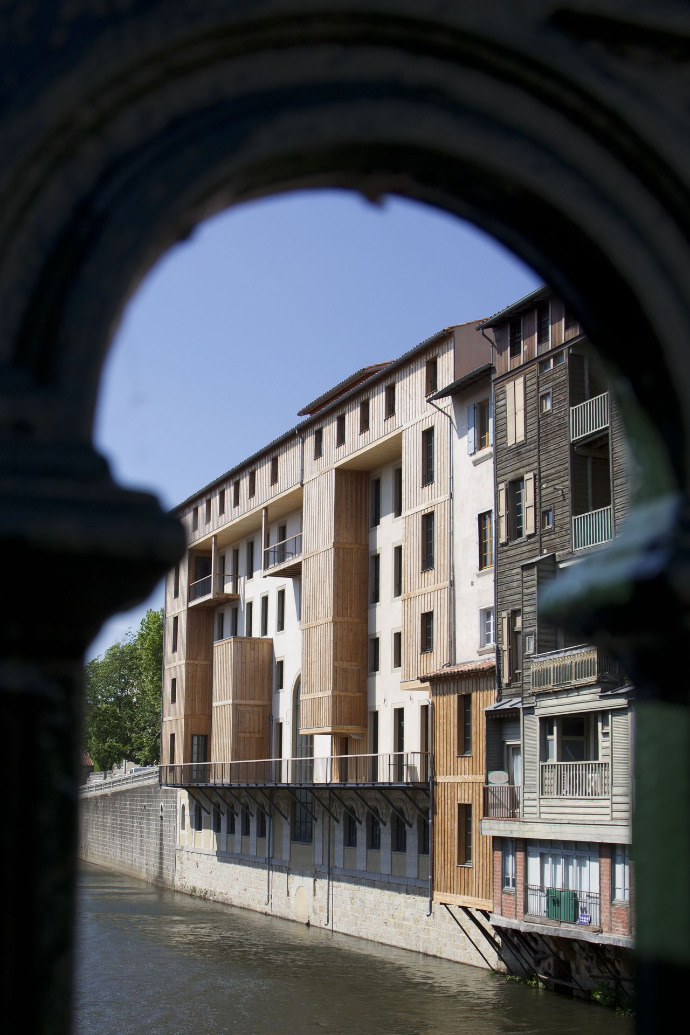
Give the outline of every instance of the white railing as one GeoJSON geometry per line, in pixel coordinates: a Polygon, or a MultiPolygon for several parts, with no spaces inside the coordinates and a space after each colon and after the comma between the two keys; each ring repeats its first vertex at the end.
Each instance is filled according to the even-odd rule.
{"type": "Polygon", "coordinates": [[[603,508],[580,515],[572,516],[572,528],[573,550],[580,550],[604,543],[612,539],[612,509],[610,505],[603,508]]]}
{"type": "Polygon", "coordinates": [[[541,763],[541,796],[546,797],[564,797],[593,798],[608,797],[610,793],[610,766],[608,762],[596,761],[556,763],[551,762],[541,763]]]}
{"type": "Polygon", "coordinates": [[[87,783],[80,787],[80,794],[85,795],[103,793],[123,788],[129,785],[159,783],[159,766],[152,766],[128,773],[119,773],[101,772],[91,774],[87,783]]]}
{"type": "Polygon", "coordinates": [[[594,683],[603,678],[610,682],[620,680],[620,669],[617,661],[605,652],[594,646],[584,645],[533,656],[531,664],[531,686],[533,691],[547,691],[562,687],[572,687],[594,683]]]}
{"type": "Polygon", "coordinates": [[[610,418],[609,405],[609,393],[605,392],[570,408],[570,432],[571,442],[608,427],[610,418]]]}

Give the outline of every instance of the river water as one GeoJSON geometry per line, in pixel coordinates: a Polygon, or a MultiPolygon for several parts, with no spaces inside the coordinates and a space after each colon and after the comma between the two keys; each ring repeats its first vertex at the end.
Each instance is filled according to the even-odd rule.
{"type": "Polygon", "coordinates": [[[84,866],[80,874],[74,1031],[80,1035],[217,1035],[228,1032],[255,1035],[345,1035],[520,1035],[586,1033],[590,1035],[631,1035],[633,1023],[602,1007],[530,988],[481,970],[383,946],[161,889],[93,866],[84,866]]]}

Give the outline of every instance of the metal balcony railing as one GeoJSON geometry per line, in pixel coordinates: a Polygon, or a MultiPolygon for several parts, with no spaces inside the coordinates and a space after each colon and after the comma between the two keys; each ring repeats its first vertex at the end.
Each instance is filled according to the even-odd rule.
{"type": "Polygon", "coordinates": [[[620,683],[621,676],[620,668],[616,660],[597,647],[589,645],[584,645],[533,656],[531,664],[531,684],[533,692],[548,691],[564,687],[573,687],[596,683],[602,679],[615,684],[620,683]]]}
{"type": "Polygon", "coordinates": [[[429,754],[424,752],[398,752],[394,753],[253,760],[242,761],[171,764],[160,766],[160,781],[162,785],[183,787],[193,785],[218,786],[341,785],[361,786],[374,784],[407,785],[427,783],[429,779],[429,754]]]}
{"type": "Polygon", "coordinates": [[[521,786],[517,785],[497,784],[497,785],[484,785],[484,817],[498,819],[520,819],[521,801],[521,786]]]}
{"type": "Polygon", "coordinates": [[[612,509],[610,505],[599,509],[572,517],[572,533],[573,551],[589,548],[611,540],[613,535],[612,528],[612,509]]]}
{"type": "Polygon", "coordinates": [[[576,925],[600,927],[600,893],[578,890],[525,885],[525,914],[576,925]]]}
{"type": "Polygon", "coordinates": [[[264,549],[264,570],[266,570],[301,556],[302,550],[302,532],[296,535],[264,549]]]}
{"type": "Polygon", "coordinates": [[[189,601],[193,602],[212,595],[233,594],[237,594],[238,576],[231,574],[219,573],[215,575],[215,593],[213,593],[214,588],[213,579],[214,577],[210,574],[190,584],[189,589],[189,601]]]}
{"type": "Polygon", "coordinates": [[[605,392],[570,408],[570,434],[571,442],[607,428],[610,420],[609,392],[605,392]]]}
{"type": "Polygon", "coordinates": [[[591,798],[609,797],[610,791],[610,763],[601,761],[583,761],[559,763],[549,762],[541,763],[541,795],[545,797],[568,797],[591,798]]]}

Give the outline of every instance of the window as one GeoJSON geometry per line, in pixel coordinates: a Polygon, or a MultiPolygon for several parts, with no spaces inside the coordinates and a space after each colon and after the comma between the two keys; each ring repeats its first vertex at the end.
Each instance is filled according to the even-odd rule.
{"type": "Polygon", "coordinates": [[[381,478],[376,478],[371,480],[370,485],[370,519],[371,527],[375,527],[380,524],[381,514],[381,478]]]}
{"type": "Polygon", "coordinates": [[[495,645],[495,615],[493,606],[488,608],[480,609],[480,647],[488,647],[495,645]]]}
{"type": "Polygon", "coordinates": [[[321,458],[323,453],[323,430],[320,428],[315,430],[314,435],[314,459],[321,458]]]}
{"type": "Polygon", "coordinates": [[[457,694],[457,755],[468,755],[472,754],[472,698],[471,694],[457,694]]]}
{"type": "Polygon", "coordinates": [[[253,633],[253,602],[246,602],[245,613],[245,637],[252,637],[253,633]]]}
{"type": "Polygon", "coordinates": [[[277,484],[278,480],[278,456],[271,457],[271,466],[270,479],[271,485],[277,484]]]}
{"type": "Polygon", "coordinates": [[[434,643],[434,615],[432,610],[421,614],[420,645],[420,653],[428,653],[433,651],[434,643]]]}
{"type": "Polygon", "coordinates": [[[385,391],[385,417],[389,418],[395,415],[396,407],[396,389],[395,382],[386,386],[385,391]]]}
{"type": "Polygon", "coordinates": [[[553,507],[542,509],[541,516],[541,527],[543,531],[548,531],[553,529],[554,525],[554,516],[553,507]]]}
{"type": "Polygon", "coordinates": [[[566,334],[577,329],[579,325],[577,319],[571,311],[566,307],[564,311],[564,333],[566,334]]]}
{"type": "Polygon", "coordinates": [[[532,633],[524,635],[524,654],[533,654],[535,649],[535,635],[532,633]]]}
{"type": "Polygon", "coordinates": [[[192,763],[202,764],[207,762],[208,758],[208,735],[197,735],[191,735],[191,759],[192,763]]]}
{"type": "Polygon", "coordinates": [[[546,373],[552,369],[553,365],[553,357],[548,357],[540,362],[539,366],[539,370],[541,374],[546,373]]]}
{"type": "Polygon", "coordinates": [[[263,808],[259,808],[257,814],[257,838],[266,839],[267,819],[267,815],[263,808]]]}
{"type": "Polygon", "coordinates": [[[177,696],[177,678],[173,677],[171,680],[170,689],[170,702],[175,704],[177,696]]]}
{"type": "Polygon", "coordinates": [[[378,815],[375,809],[367,814],[367,850],[379,851],[381,846],[381,830],[378,815]]]}
{"type": "Polygon", "coordinates": [[[240,480],[235,480],[233,484],[233,507],[238,507],[240,500],[240,480]]]}
{"type": "Polygon", "coordinates": [[[627,845],[613,845],[612,874],[612,898],[617,901],[623,901],[628,902],[630,898],[630,871],[629,848],[627,845]]]}
{"type": "Polygon", "coordinates": [[[227,811],[228,815],[227,822],[227,834],[235,836],[235,820],[236,818],[234,810],[228,806],[227,811]]]}
{"type": "Polygon", "coordinates": [[[423,431],[422,436],[422,486],[434,483],[434,433],[435,429],[432,427],[423,431]]]}
{"type": "Polygon", "coordinates": [[[434,523],[435,515],[433,511],[422,515],[421,544],[421,570],[426,571],[434,568],[434,523]]]}
{"type": "Polygon", "coordinates": [[[418,850],[420,855],[429,855],[430,827],[428,819],[420,816],[418,820],[419,824],[418,831],[418,850]]]}
{"type": "Polygon", "coordinates": [[[457,864],[469,866],[472,862],[472,806],[468,804],[459,804],[457,806],[457,835],[456,839],[457,847],[457,864]]]}
{"type": "Polygon", "coordinates": [[[277,595],[276,624],[277,633],[283,631],[285,626],[285,589],[279,589],[277,595]]]}
{"type": "Polygon", "coordinates": [[[550,390],[540,394],[539,399],[539,406],[540,414],[546,414],[552,412],[552,393],[550,390]]]}
{"type": "Polygon", "coordinates": [[[360,434],[368,432],[370,427],[370,403],[367,398],[360,403],[360,434]]]}
{"type": "Polygon", "coordinates": [[[225,513],[226,495],[226,489],[221,489],[218,493],[218,509],[219,515],[223,515],[225,513]]]}
{"type": "Polygon", "coordinates": [[[394,853],[406,853],[406,825],[403,819],[395,812],[392,817],[392,843],[391,848],[394,853]]]}
{"type": "Polygon", "coordinates": [[[205,522],[206,524],[210,523],[211,519],[211,499],[210,497],[205,500],[205,522]]]}
{"type": "Polygon", "coordinates": [[[380,657],[380,642],[378,637],[372,637],[369,641],[369,670],[371,673],[375,673],[379,671],[380,657]]]}
{"type": "Polygon", "coordinates": [[[550,303],[548,301],[538,303],[536,309],[537,339],[537,350],[543,350],[548,349],[550,342],[551,330],[550,307],[550,303]]]}
{"type": "Polygon", "coordinates": [[[168,760],[170,765],[175,765],[175,734],[171,733],[169,736],[169,758],[168,760]]]}
{"type": "Polygon", "coordinates": [[[283,689],[284,685],[284,662],[282,659],[276,661],[276,689],[279,690],[283,689]]]}
{"type": "Polygon", "coordinates": [[[224,633],[225,615],[224,611],[219,611],[216,616],[216,640],[219,641],[224,639],[224,633]]]}
{"type": "Polygon", "coordinates": [[[260,635],[263,637],[268,635],[268,595],[263,595],[261,598],[261,610],[260,635]]]}
{"type": "Polygon", "coordinates": [[[221,813],[219,807],[215,806],[213,808],[213,818],[212,820],[213,832],[219,834],[221,831],[221,813]]]}
{"type": "Polygon", "coordinates": [[[497,495],[498,501],[499,541],[502,543],[514,541],[535,532],[535,493],[534,476],[531,472],[522,477],[499,485],[497,495]]]}
{"type": "Polygon", "coordinates": [[[192,527],[193,531],[198,530],[199,519],[198,512],[198,507],[194,507],[192,513],[192,527]]]}
{"type": "Polygon", "coordinates": [[[402,490],[403,486],[402,477],[402,467],[396,467],[393,472],[393,509],[394,517],[399,517],[402,515],[403,495],[402,490]]]}
{"type": "Polygon", "coordinates": [[[346,434],[346,418],[345,414],[342,414],[337,417],[336,426],[336,446],[339,447],[345,444],[346,434]]]}
{"type": "Polygon", "coordinates": [[[397,631],[393,633],[393,669],[401,669],[401,632],[397,631]]]}
{"type": "Polygon", "coordinates": [[[186,809],[183,803],[181,807],[180,820],[180,828],[183,832],[185,829],[185,819],[186,809]]]}
{"type": "Polygon", "coordinates": [[[521,356],[523,335],[522,328],[522,318],[518,317],[511,320],[509,326],[509,352],[510,358],[517,358],[521,356]]]}
{"type": "Polygon", "coordinates": [[[402,596],[402,580],[403,572],[402,568],[403,550],[402,545],[396,545],[394,549],[393,596],[396,598],[402,596]]]}
{"type": "Polygon", "coordinates": [[[479,570],[483,570],[493,566],[493,515],[491,510],[478,515],[479,570]]]}
{"type": "Polygon", "coordinates": [[[250,470],[248,477],[248,494],[249,498],[253,498],[255,496],[256,488],[256,470],[250,470]]]}
{"type": "Polygon", "coordinates": [[[249,810],[244,806],[242,806],[241,813],[241,836],[245,837],[249,837],[251,832],[251,819],[249,810]]]}
{"type": "Polygon", "coordinates": [[[249,540],[246,545],[246,579],[252,579],[254,574],[254,540],[249,540]]]}
{"type": "Polygon", "coordinates": [[[356,848],[357,844],[357,821],[355,816],[349,812],[345,812],[344,839],[344,847],[356,848]]]}
{"type": "Polygon", "coordinates": [[[294,799],[292,803],[292,810],[291,837],[292,841],[302,843],[311,843],[313,836],[313,819],[308,809],[310,797],[309,792],[305,790],[293,790],[294,799]]]}
{"type": "Polygon", "coordinates": [[[194,831],[202,831],[203,827],[203,818],[201,806],[197,803],[194,807],[194,831]]]}
{"type": "Polygon", "coordinates": [[[522,618],[520,609],[506,612],[502,616],[502,668],[504,685],[517,681],[521,678],[522,668],[522,618]]]}
{"type": "Polygon", "coordinates": [[[487,448],[493,442],[493,417],[491,399],[488,397],[468,406],[468,453],[473,454],[477,451],[487,448]]]}
{"type": "Polygon", "coordinates": [[[234,637],[238,636],[238,631],[239,611],[237,606],[233,606],[231,609],[231,621],[230,628],[231,630],[230,635],[234,637]]]}
{"type": "Polygon", "coordinates": [[[505,390],[506,410],[506,442],[508,447],[524,440],[525,433],[524,377],[519,377],[508,383],[505,390]]]}
{"type": "Polygon", "coordinates": [[[174,654],[178,649],[178,633],[179,623],[178,616],[174,616],[172,622],[172,641],[171,650],[174,654]]]}
{"type": "Polygon", "coordinates": [[[511,838],[502,838],[502,886],[504,890],[514,891],[516,886],[516,870],[515,839],[511,838]]]}
{"type": "Polygon", "coordinates": [[[565,352],[561,351],[553,357],[553,363],[554,367],[561,365],[565,363],[565,352]]]}
{"type": "Polygon", "coordinates": [[[180,567],[179,562],[175,565],[173,579],[173,597],[178,599],[179,595],[180,573],[180,567]]]}
{"type": "Polygon", "coordinates": [[[370,557],[370,602],[374,604],[378,603],[380,599],[380,554],[375,554],[370,557]]]}
{"type": "Polygon", "coordinates": [[[428,396],[437,391],[438,383],[438,365],[437,358],[434,357],[426,361],[425,382],[425,394],[428,396]]]}

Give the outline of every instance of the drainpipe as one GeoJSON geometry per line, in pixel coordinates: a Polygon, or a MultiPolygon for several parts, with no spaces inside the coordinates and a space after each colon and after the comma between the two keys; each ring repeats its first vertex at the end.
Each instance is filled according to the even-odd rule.
{"type": "MultiPolygon", "coordinates": [[[[497,586],[498,582],[497,571],[497,557],[499,541],[499,524],[497,490],[496,466],[495,459],[496,454],[495,437],[496,405],[494,386],[495,374],[491,373],[491,406],[494,424],[492,431],[493,435],[492,445],[494,450],[493,459],[493,528],[494,532],[493,555],[494,624],[496,685],[497,690],[496,699],[498,700],[502,695],[503,675],[501,665],[501,655],[498,649],[499,620],[497,586]]],[[[495,341],[490,338],[482,328],[481,333],[490,345],[492,368],[496,369],[495,353],[496,349],[495,341]]]]}
{"type": "Polygon", "coordinates": [[[454,633],[455,611],[455,589],[453,543],[454,526],[453,517],[453,431],[456,430],[451,413],[444,411],[428,398],[427,402],[448,419],[448,462],[449,466],[448,485],[449,510],[448,515],[448,575],[449,579],[448,594],[448,658],[445,667],[451,667],[455,662],[455,637],[454,633]]]}
{"type": "Polygon", "coordinates": [[[425,702],[429,707],[429,770],[428,774],[429,780],[429,847],[428,908],[427,917],[431,916],[433,905],[433,866],[434,862],[433,815],[434,765],[434,701],[429,697],[425,702]]]}

